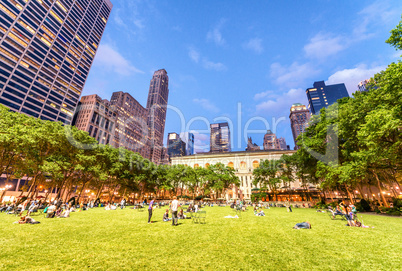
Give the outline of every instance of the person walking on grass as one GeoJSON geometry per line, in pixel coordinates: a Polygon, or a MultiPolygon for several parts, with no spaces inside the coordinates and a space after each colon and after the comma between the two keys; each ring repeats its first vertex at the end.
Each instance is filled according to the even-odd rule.
{"type": "Polygon", "coordinates": [[[148,214],[149,212],[148,223],[149,224],[151,223],[151,221],[153,210],[154,199],[152,198],[150,204],[149,202],[148,214]]]}
{"type": "Polygon", "coordinates": [[[179,203],[176,196],[174,196],[171,204],[172,220],[172,226],[177,226],[178,224],[178,211],[179,203]]]}

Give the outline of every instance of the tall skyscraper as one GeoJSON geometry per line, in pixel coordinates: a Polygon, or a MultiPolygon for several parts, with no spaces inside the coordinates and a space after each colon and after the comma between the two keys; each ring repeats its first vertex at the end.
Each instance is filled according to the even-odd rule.
{"type": "Polygon", "coordinates": [[[174,157],[176,157],[185,156],[186,152],[186,144],[180,137],[177,133],[169,133],[168,135],[168,139],[167,146],[169,158],[174,157]]]}
{"type": "Polygon", "coordinates": [[[274,134],[271,130],[267,130],[267,132],[264,136],[264,140],[263,144],[264,150],[279,150],[280,148],[280,144],[278,139],[275,133],[274,134]]]}
{"type": "Polygon", "coordinates": [[[165,69],[160,69],[162,70],[155,71],[152,79],[151,79],[147,103],[148,114],[148,125],[150,129],[150,136],[151,150],[150,157],[151,161],[157,164],[160,164],[162,157],[163,140],[166,117],[167,106],[168,102],[168,96],[169,92],[168,85],[169,78],[165,69]]]}
{"type": "Polygon", "coordinates": [[[115,109],[118,114],[118,120],[116,123],[115,136],[114,138],[116,147],[123,147],[134,152],[137,152],[145,158],[149,159],[151,150],[150,145],[148,121],[148,109],[142,107],[140,103],[128,93],[120,91],[121,92],[113,92],[110,103],[115,109]]]}
{"type": "Polygon", "coordinates": [[[286,139],[284,137],[280,137],[279,139],[278,137],[279,146],[281,150],[287,150],[287,148],[286,139]]]}
{"type": "Polygon", "coordinates": [[[186,150],[186,155],[193,155],[194,153],[194,134],[189,132],[185,134],[187,140],[186,145],[187,145],[186,150]]]}
{"type": "Polygon", "coordinates": [[[309,103],[308,107],[311,113],[315,114],[319,113],[321,108],[326,107],[333,104],[337,102],[337,100],[346,97],[350,97],[345,86],[343,83],[339,84],[331,85],[326,86],[324,81],[319,81],[313,83],[313,88],[307,88],[306,92],[309,103]]]}
{"type": "Polygon", "coordinates": [[[231,152],[230,131],[229,126],[227,122],[223,123],[219,123],[211,124],[210,127],[210,152],[231,152]]]}
{"type": "Polygon", "coordinates": [[[47,0],[14,0],[6,1],[2,0],[0,6],[0,102],[14,111],[19,112],[46,120],[55,120],[70,124],[81,94],[112,8],[110,0],[75,1],[47,0]]]}
{"type": "Polygon", "coordinates": [[[82,96],[80,102],[73,120],[73,125],[79,129],[87,132],[101,144],[108,144],[115,147],[115,126],[117,119],[117,115],[115,111],[110,104],[109,100],[102,100],[102,98],[95,94],[92,95],[82,96]]]}
{"type": "Polygon", "coordinates": [[[295,147],[295,149],[298,149],[297,142],[296,138],[302,133],[304,132],[307,126],[310,119],[310,113],[306,106],[299,103],[294,103],[296,104],[293,104],[290,110],[290,114],[289,116],[291,124],[291,128],[293,136],[295,147]]]}

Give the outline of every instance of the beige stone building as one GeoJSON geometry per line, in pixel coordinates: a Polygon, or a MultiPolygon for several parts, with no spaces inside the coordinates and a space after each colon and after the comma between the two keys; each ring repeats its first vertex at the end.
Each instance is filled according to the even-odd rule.
{"type": "MultiPolygon", "coordinates": [[[[283,154],[292,155],[296,151],[282,150],[273,151],[258,151],[248,152],[244,151],[220,153],[202,153],[188,156],[178,157],[171,157],[171,165],[176,165],[180,164],[194,167],[206,167],[220,162],[235,169],[236,175],[240,180],[240,186],[228,190],[225,196],[227,200],[234,198],[243,198],[250,201],[252,190],[255,186],[253,184],[253,169],[258,167],[261,160],[278,160],[283,154]]],[[[297,180],[291,184],[293,189],[299,188],[302,184],[297,180]]]]}

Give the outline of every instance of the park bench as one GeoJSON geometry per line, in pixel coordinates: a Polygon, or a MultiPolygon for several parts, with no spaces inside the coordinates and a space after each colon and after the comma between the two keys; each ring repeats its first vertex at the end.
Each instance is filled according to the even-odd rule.
{"type": "Polygon", "coordinates": [[[204,223],[205,225],[206,221],[206,211],[197,211],[199,212],[192,213],[192,217],[193,221],[191,222],[196,223],[201,223],[199,224],[204,223]]]}

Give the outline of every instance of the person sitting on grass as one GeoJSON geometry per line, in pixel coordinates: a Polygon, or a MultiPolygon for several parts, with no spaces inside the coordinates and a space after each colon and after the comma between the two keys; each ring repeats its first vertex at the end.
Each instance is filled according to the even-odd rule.
{"type": "Polygon", "coordinates": [[[55,213],[55,216],[58,217],[60,216],[62,212],[62,208],[61,207],[57,207],[57,209],[55,213]]]}
{"type": "Polygon", "coordinates": [[[344,214],[341,209],[339,205],[337,205],[335,211],[331,210],[333,209],[328,209],[332,212],[332,216],[334,220],[335,218],[335,216],[338,215],[344,215],[344,214]]]}
{"type": "Polygon", "coordinates": [[[345,216],[346,217],[348,224],[345,226],[355,226],[354,215],[350,208],[346,207],[345,208],[346,213],[345,216]]]}
{"type": "Polygon", "coordinates": [[[265,214],[263,210],[261,208],[258,213],[254,214],[257,216],[265,216],[265,214]]]}
{"type": "Polygon", "coordinates": [[[39,224],[40,222],[35,220],[32,218],[28,216],[23,216],[16,222],[13,223],[24,224],[39,224]]]}
{"type": "Polygon", "coordinates": [[[50,218],[54,218],[56,213],[56,205],[53,204],[49,206],[46,211],[47,212],[47,216],[45,217],[50,218]]]}
{"type": "Polygon", "coordinates": [[[178,219],[186,219],[186,215],[184,215],[183,210],[184,209],[180,209],[180,211],[178,213],[178,219]]]}
{"type": "Polygon", "coordinates": [[[292,228],[295,229],[310,229],[312,228],[310,223],[307,221],[305,222],[298,223],[292,228]]]}
{"type": "Polygon", "coordinates": [[[0,208],[0,212],[6,211],[7,207],[8,209],[9,204],[7,204],[3,203],[3,204],[0,208]]]}
{"type": "Polygon", "coordinates": [[[170,218],[169,217],[169,211],[167,208],[163,216],[163,221],[166,222],[170,221],[172,219],[170,218]]]}
{"type": "Polygon", "coordinates": [[[66,209],[60,214],[59,218],[66,218],[70,217],[70,209],[66,209]]]}

